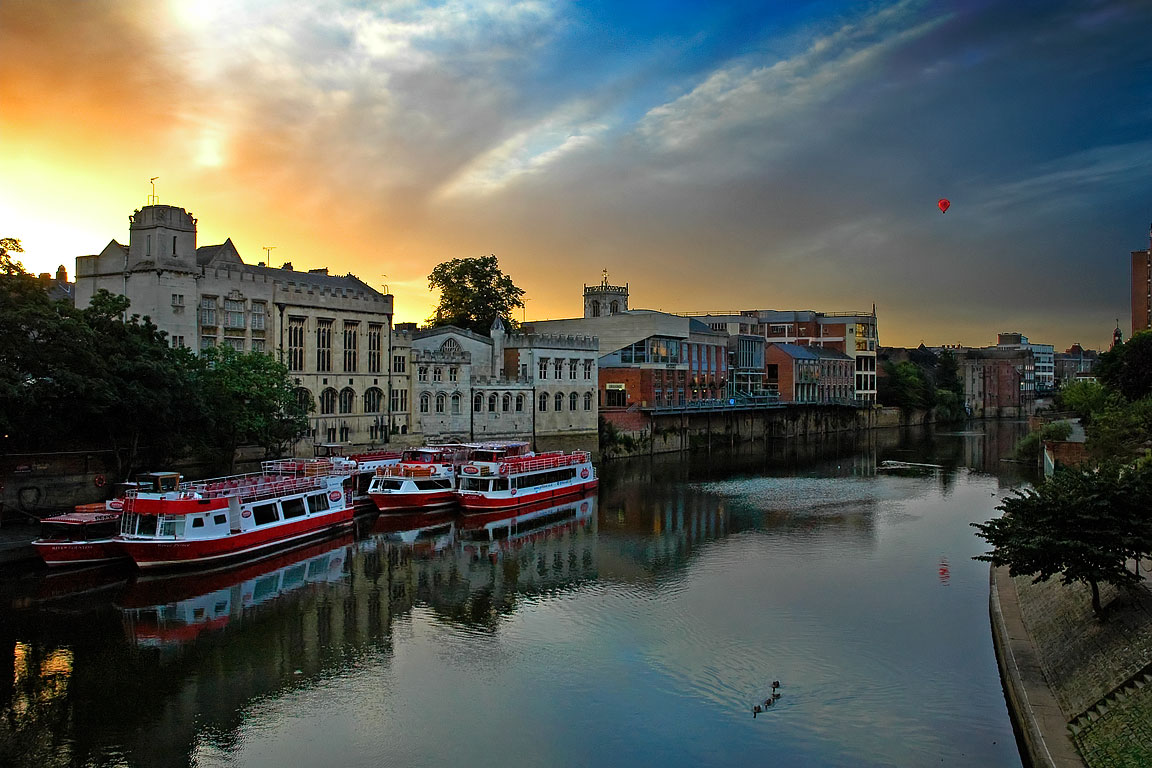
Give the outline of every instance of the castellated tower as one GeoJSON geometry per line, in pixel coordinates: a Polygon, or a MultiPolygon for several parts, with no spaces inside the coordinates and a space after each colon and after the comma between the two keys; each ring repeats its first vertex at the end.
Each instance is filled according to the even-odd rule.
{"type": "Polygon", "coordinates": [[[599,285],[590,286],[584,285],[584,318],[605,316],[627,311],[628,307],[628,283],[621,286],[610,285],[607,270],[604,270],[602,281],[599,285]]]}
{"type": "Polygon", "coordinates": [[[182,208],[157,204],[147,206],[135,212],[130,218],[130,231],[128,253],[128,269],[151,268],[191,272],[196,269],[196,219],[182,208]]]}

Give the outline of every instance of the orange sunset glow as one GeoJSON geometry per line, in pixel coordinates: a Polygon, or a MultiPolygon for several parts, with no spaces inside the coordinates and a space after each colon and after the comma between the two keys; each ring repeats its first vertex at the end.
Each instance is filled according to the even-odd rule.
{"type": "MultiPolygon", "coordinates": [[[[864,312],[877,304],[882,344],[992,343],[998,330],[1021,330],[1057,345],[1105,346],[1115,317],[1127,314],[1124,258],[1142,242],[1143,211],[1127,192],[1152,161],[1152,148],[1100,130],[1087,151],[1076,137],[996,135],[1013,123],[1002,114],[1029,106],[989,73],[1020,51],[965,39],[955,45],[982,55],[960,66],[943,45],[945,30],[961,22],[910,3],[813,19],[766,18],[756,45],[740,42],[732,27],[716,26],[711,45],[693,47],[666,34],[643,35],[644,20],[616,19],[636,34],[626,44],[598,46],[595,29],[566,22],[562,5],[536,2],[357,5],[342,3],[8,1],[0,5],[0,235],[21,239],[28,270],[48,273],[127,235],[127,216],[146,203],[154,176],[159,202],[186,208],[198,218],[200,245],[232,239],[244,260],[348,272],[395,294],[396,320],[423,321],[435,305],[426,277],[441,260],[493,254],[526,294],[528,319],[579,316],[581,285],[599,281],[602,269],[631,286],[633,307],[678,311],[766,308],[864,312]],[[943,196],[953,201],[946,217],[936,207],[943,196]],[[956,94],[984,93],[976,106],[956,94]]],[[[1051,33],[1064,46],[1079,33],[1072,23],[1051,33]]],[[[1064,66],[1033,51],[1044,66],[1064,66]]],[[[1100,113],[1085,105],[1082,121],[1100,113]]]]}

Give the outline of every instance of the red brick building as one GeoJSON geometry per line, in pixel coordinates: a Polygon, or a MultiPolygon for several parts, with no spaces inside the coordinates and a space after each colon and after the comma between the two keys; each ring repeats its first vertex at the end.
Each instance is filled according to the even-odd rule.
{"type": "Polygon", "coordinates": [[[1150,232],[1150,249],[1131,252],[1131,330],[1133,335],[1138,331],[1152,328],[1152,232],[1150,232]]]}

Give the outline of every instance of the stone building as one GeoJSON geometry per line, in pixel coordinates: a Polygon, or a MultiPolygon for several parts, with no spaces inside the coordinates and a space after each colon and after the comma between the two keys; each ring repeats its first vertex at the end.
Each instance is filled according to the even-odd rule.
{"type": "Polygon", "coordinates": [[[502,323],[497,319],[487,337],[449,325],[413,333],[411,366],[416,372],[412,385],[415,427],[428,441],[469,440],[516,437],[530,439],[545,435],[596,433],[598,412],[596,396],[598,346],[596,337],[552,334],[507,334],[502,323]]]}
{"type": "Polygon", "coordinates": [[[230,239],[218,245],[197,245],[197,220],[182,208],[151,203],[129,216],[129,242],[125,246],[113,239],[100,253],[76,258],[76,304],[84,307],[100,288],[129,298],[131,313],[147,316],[167,335],[172,345],[200,350],[219,345],[274,355],[288,366],[301,398],[313,402],[309,438],[319,442],[380,444],[407,423],[408,414],[397,392],[407,392],[407,378],[395,369],[395,345],[392,330],[393,296],[379,292],[353,275],[330,276],[326,267],[296,272],[289,263],[280,268],[245,264],[230,239]]]}
{"type": "Polygon", "coordinates": [[[965,407],[969,415],[976,418],[1024,417],[1031,413],[1035,404],[1034,393],[1024,388],[1024,384],[1034,364],[1032,351],[1028,349],[1009,349],[985,348],[968,350],[958,355],[959,373],[964,386],[965,407]]]}

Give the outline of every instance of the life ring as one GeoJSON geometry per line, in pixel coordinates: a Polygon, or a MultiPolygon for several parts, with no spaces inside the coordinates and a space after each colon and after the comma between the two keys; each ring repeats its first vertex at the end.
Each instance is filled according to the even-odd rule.
{"type": "Polygon", "coordinates": [[[104,487],[106,484],[106,477],[102,474],[97,474],[94,478],[94,485],[97,487],[104,487]]]}
{"type": "Polygon", "coordinates": [[[499,474],[507,474],[508,472],[508,466],[505,464],[501,463],[499,466],[499,474]]]}

